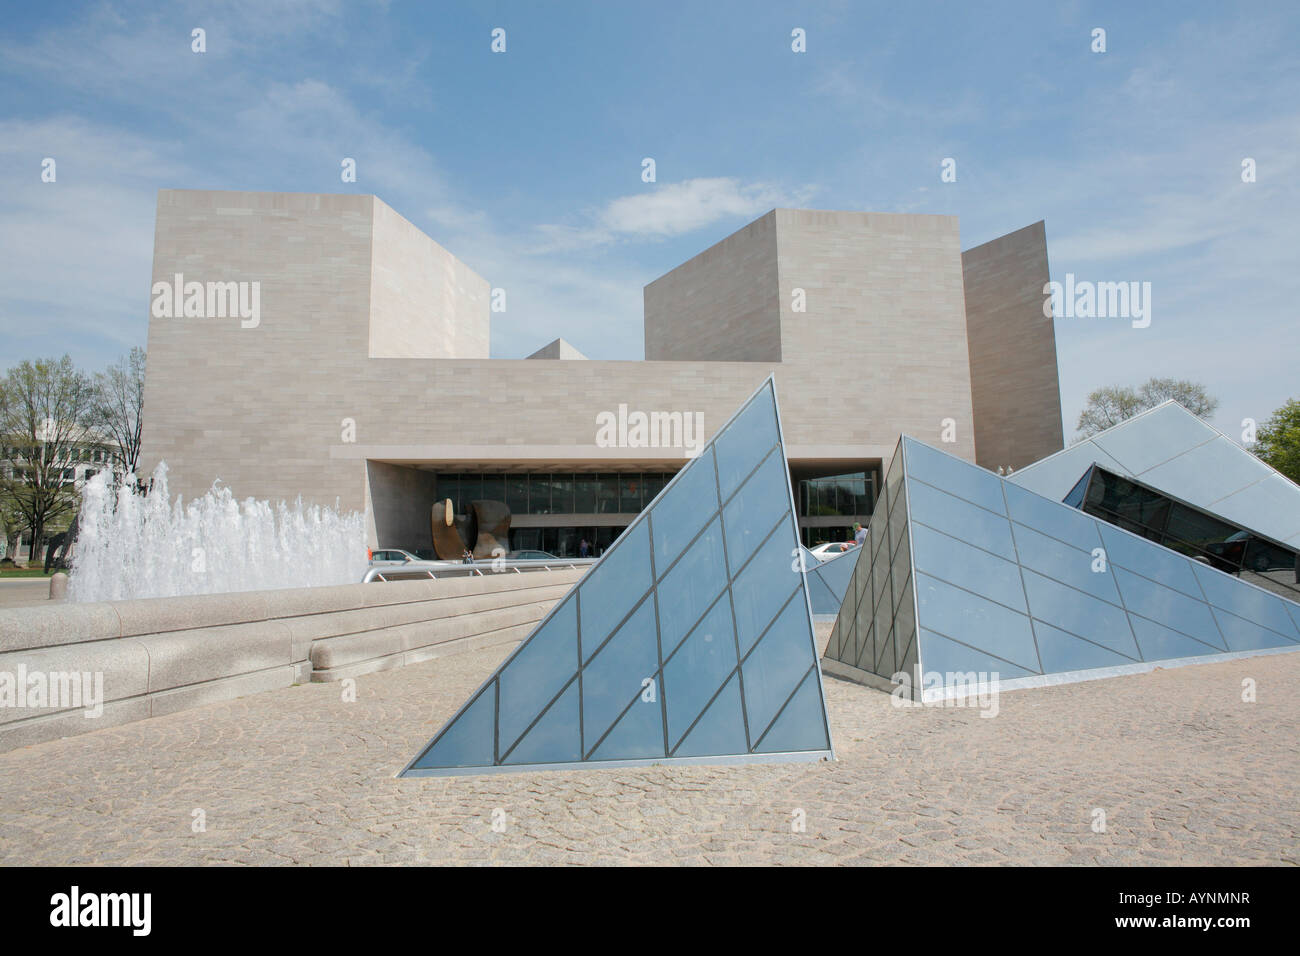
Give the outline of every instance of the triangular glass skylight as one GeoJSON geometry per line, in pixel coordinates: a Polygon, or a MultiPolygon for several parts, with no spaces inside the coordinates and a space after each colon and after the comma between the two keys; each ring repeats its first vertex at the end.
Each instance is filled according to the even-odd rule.
{"type": "Polygon", "coordinates": [[[732,762],[827,758],[832,756],[807,590],[800,570],[799,545],[773,381],[769,378],[692,462],[685,466],[404,771],[403,776],[450,775],[569,766],[685,762],[732,762]]]}
{"type": "Polygon", "coordinates": [[[821,561],[805,548],[804,556],[809,594],[814,615],[831,615],[838,614],[848,588],[857,555],[856,549],[821,561]]]}
{"type": "Polygon", "coordinates": [[[1300,606],[1025,488],[906,436],[895,454],[848,592],[831,634],[824,663],[826,672],[886,688],[902,673],[917,699],[945,696],[954,684],[964,685],[981,673],[1009,688],[1143,671],[1154,663],[1300,648],[1300,606]]]}

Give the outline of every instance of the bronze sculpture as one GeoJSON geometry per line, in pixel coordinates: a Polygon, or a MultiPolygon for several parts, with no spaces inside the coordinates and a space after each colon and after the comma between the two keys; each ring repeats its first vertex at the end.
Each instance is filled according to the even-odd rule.
{"type": "Polygon", "coordinates": [[[442,560],[460,560],[466,550],[470,550],[475,558],[489,558],[503,556],[509,551],[509,532],[511,513],[507,505],[501,501],[479,500],[470,502],[466,515],[456,515],[450,498],[433,505],[431,519],[432,538],[436,555],[442,560]]]}

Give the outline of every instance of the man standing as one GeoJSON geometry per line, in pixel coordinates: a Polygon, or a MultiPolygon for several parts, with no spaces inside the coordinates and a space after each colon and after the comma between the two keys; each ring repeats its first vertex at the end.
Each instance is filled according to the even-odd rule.
{"type": "Polygon", "coordinates": [[[855,545],[860,547],[865,543],[867,536],[867,532],[860,522],[856,522],[854,525],[854,539],[855,545]]]}

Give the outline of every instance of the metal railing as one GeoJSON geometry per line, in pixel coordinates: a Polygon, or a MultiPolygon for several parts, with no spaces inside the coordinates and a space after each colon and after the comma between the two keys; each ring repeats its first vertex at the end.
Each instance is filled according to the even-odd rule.
{"type": "Polygon", "coordinates": [[[485,559],[482,563],[434,562],[413,561],[401,564],[369,568],[362,580],[362,584],[377,581],[412,580],[480,576],[495,574],[577,569],[587,567],[596,562],[597,558],[574,558],[570,559],[535,559],[519,560],[485,559]]]}

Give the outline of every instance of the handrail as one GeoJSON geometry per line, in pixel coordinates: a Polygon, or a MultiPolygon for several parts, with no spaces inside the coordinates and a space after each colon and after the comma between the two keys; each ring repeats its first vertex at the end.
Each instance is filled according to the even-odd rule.
{"type": "Polygon", "coordinates": [[[424,575],[433,580],[450,577],[485,576],[485,571],[496,573],[508,573],[512,571],[517,574],[529,571],[575,570],[595,564],[596,558],[575,558],[557,562],[546,559],[505,560],[499,559],[488,559],[481,563],[462,564],[457,562],[408,562],[404,564],[369,568],[363,578],[361,583],[384,582],[424,575]]]}

